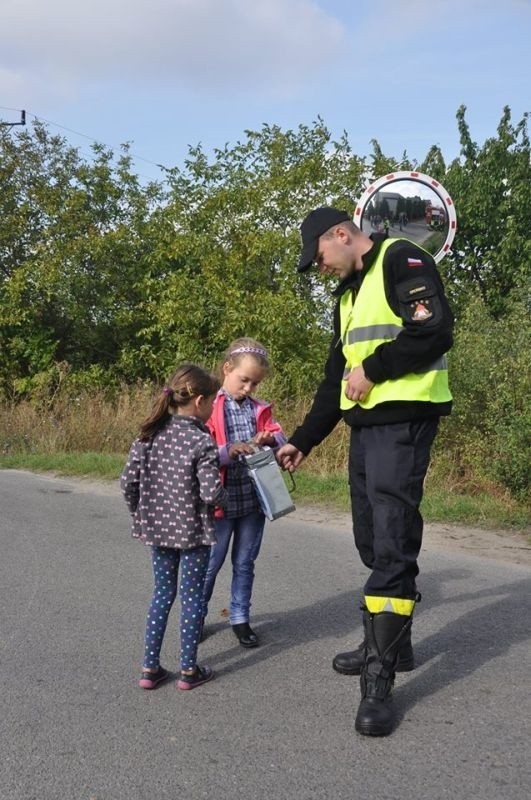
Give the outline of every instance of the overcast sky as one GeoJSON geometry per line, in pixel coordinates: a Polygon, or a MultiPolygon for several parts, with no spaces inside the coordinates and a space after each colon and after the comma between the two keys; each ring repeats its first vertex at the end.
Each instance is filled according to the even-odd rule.
{"type": "Polygon", "coordinates": [[[90,152],[90,137],[117,150],[121,142],[130,141],[137,172],[147,177],[161,176],[154,163],[181,166],[190,146],[201,142],[207,150],[241,141],[245,130],[259,130],[264,122],[292,130],[321,116],[336,138],[346,129],[354,152],[362,157],[371,153],[370,139],[377,138],[385,154],[399,159],[403,152],[421,162],[432,144],[439,144],[447,161],[459,154],[456,109],[464,102],[473,139],[480,144],[495,133],[505,105],[510,105],[514,123],[531,108],[530,49],[531,35],[531,0],[290,0],[90,0],[0,0],[0,120],[16,121],[24,108],[29,122],[37,115],[86,155],[90,152]]]}

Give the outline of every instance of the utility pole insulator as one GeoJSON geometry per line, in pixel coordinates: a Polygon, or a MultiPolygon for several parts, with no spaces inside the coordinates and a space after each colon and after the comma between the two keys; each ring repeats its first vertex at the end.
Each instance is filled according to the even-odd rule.
{"type": "Polygon", "coordinates": [[[0,120],[0,127],[6,127],[10,128],[15,126],[18,125],[26,125],[26,114],[25,110],[21,110],[21,118],[19,122],[5,122],[0,120]]]}

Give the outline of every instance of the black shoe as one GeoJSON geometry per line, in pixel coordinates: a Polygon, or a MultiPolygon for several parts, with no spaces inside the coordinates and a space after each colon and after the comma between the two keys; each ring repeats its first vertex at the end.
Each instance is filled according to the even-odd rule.
{"type": "Polygon", "coordinates": [[[351,675],[360,675],[365,659],[365,649],[366,643],[364,640],[357,649],[353,651],[339,653],[334,657],[332,665],[334,670],[340,674],[351,675]]]}
{"type": "Polygon", "coordinates": [[[392,701],[392,697],[389,692],[386,697],[366,697],[362,699],[358,709],[355,721],[355,728],[358,733],[368,736],[388,736],[392,731],[395,723],[392,701]]]}
{"type": "Polygon", "coordinates": [[[248,622],[232,625],[232,630],[238,639],[241,646],[248,648],[250,648],[259,646],[259,641],[257,636],[250,626],[248,622]]]}
{"type": "MultiPolygon", "coordinates": [[[[340,674],[351,675],[360,675],[364,663],[365,655],[365,641],[356,649],[357,650],[339,653],[334,657],[332,665],[334,670],[340,674]]],[[[414,660],[414,656],[410,638],[404,642],[400,649],[398,662],[395,671],[398,672],[408,672],[414,670],[415,666],[414,660]]]]}

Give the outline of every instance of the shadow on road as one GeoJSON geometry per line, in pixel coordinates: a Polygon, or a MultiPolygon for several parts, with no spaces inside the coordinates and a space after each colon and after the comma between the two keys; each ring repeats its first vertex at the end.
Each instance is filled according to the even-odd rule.
{"type": "MultiPolygon", "coordinates": [[[[454,598],[443,600],[446,604],[478,601],[481,607],[457,616],[434,633],[415,645],[417,667],[433,662],[428,668],[408,676],[407,684],[401,685],[399,675],[395,695],[395,701],[399,719],[404,716],[407,710],[423,699],[452,684],[470,676],[493,659],[506,655],[510,648],[531,638],[529,621],[531,614],[531,579],[526,579],[488,588],[480,592],[457,594],[454,598]],[[486,605],[485,598],[491,600],[486,605]]],[[[450,570],[446,575],[453,577],[450,570]]]]}
{"type": "MultiPolygon", "coordinates": [[[[428,610],[439,606],[478,602],[479,608],[463,613],[458,611],[451,621],[430,635],[414,642],[417,671],[406,676],[398,674],[395,691],[395,702],[398,718],[403,717],[416,703],[458,680],[471,675],[485,664],[499,656],[504,656],[513,645],[527,641],[530,637],[528,621],[531,617],[531,579],[526,579],[487,588],[478,592],[457,592],[449,599],[444,585],[465,579],[469,571],[461,569],[428,574],[424,582],[429,585],[423,605],[428,610]]],[[[243,670],[276,656],[281,652],[325,638],[345,637],[344,650],[359,644],[362,634],[360,613],[357,624],[356,609],[351,592],[342,593],[305,606],[280,613],[255,615],[253,623],[263,642],[262,647],[244,652],[235,641],[233,646],[212,656],[219,674],[243,670]]],[[[207,626],[208,639],[227,629],[228,622],[216,622],[207,626]]],[[[417,626],[418,636],[422,637],[422,618],[417,626]]],[[[350,681],[349,677],[337,676],[338,680],[350,681]]],[[[330,662],[336,650],[330,651],[330,662]]]]}

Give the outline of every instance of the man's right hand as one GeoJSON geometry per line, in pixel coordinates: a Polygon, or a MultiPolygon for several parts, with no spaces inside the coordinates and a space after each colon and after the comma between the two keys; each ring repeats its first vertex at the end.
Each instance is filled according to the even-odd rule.
{"type": "Polygon", "coordinates": [[[293,445],[288,443],[279,448],[275,453],[277,461],[283,470],[286,470],[290,472],[294,472],[304,459],[305,455],[293,445]]]}

